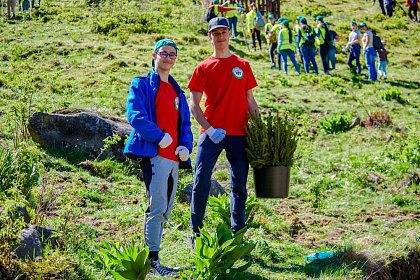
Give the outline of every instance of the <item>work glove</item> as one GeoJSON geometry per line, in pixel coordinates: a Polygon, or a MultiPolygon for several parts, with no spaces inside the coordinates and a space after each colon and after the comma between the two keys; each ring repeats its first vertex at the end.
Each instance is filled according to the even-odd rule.
{"type": "Polygon", "coordinates": [[[175,155],[178,155],[180,160],[183,161],[187,161],[189,157],[189,153],[188,149],[184,146],[178,146],[175,151],[175,155]]]}
{"type": "Polygon", "coordinates": [[[212,127],[209,127],[205,132],[214,143],[217,144],[221,142],[225,137],[226,136],[226,132],[224,129],[218,128],[216,129],[212,127]]]}
{"type": "Polygon", "coordinates": [[[158,145],[162,148],[165,148],[169,146],[173,141],[172,137],[169,135],[171,134],[165,133],[164,137],[162,139],[159,143],[158,145]]]}

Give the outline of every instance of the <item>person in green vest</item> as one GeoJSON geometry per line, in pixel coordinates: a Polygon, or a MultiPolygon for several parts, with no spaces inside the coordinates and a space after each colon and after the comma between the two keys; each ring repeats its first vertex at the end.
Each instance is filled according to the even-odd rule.
{"type": "Polygon", "coordinates": [[[297,53],[299,54],[300,60],[303,66],[303,56],[300,48],[299,47],[298,35],[299,31],[302,27],[301,26],[300,19],[301,21],[302,16],[297,16],[295,20],[295,24],[293,28],[293,31],[295,35],[295,40],[297,53]]]}
{"type": "Polygon", "coordinates": [[[255,3],[251,3],[250,6],[250,10],[246,15],[246,23],[247,29],[249,33],[252,37],[252,42],[254,51],[256,51],[256,38],[258,41],[258,45],[259,43],[260,50],[262,50],[261,35],[260,36],[261,30],[264,26],[264,23],[262,27],[255,24],[256,22],[255,18],[259,17],[263,18],[255,3]]]}
{"type": "Polygon", "coordinates": [[[319,52],[322,63],[324,73],[328,75],[330,74],[329,70],[327,57],[328,55],[328,44],[327,44],[325,39],[326,39],[327,28],[324,22],[324,20],[322,16],[318,15],[315,20],[317,24],[316,33],[317,38],[317,42],[319,46],[319,52]]]}
{"type": "Polygon", "coordinates": [[[277,46],[277,39],[276,32],[272,32],[272,30],[275,24],[275,18],[274,14],[270,14],[268,17],[269,22],[265,25],[264,29],[266,38],[266,40],[269,44],[269,55],[271,62],[271,68],[275,68],[276,67],[274,51],[276,50],[277,46]]]}
{"type": "Polygon", "coordinates": [[[25,16],[29,11],[29,19],[33,18],[32,17],[31,13],[32,9],[32,5],[30,1],[28,0],[21,0],[20,3],[21,11],[22,9],[23,20],[25,20],[25,16]]]}
{"type": "Polygon", "coordinates": [[[239,9],[238,7],[225,7],[222,5],[220,5],[220,1],[218,0],[213,0],[212,4],[210,5],[209,5],[208,9],[214,9],[214,13],[213,17],[207,19],[209,22],[212,18],[217,17],[223,17],[223,13],[230,12],[228,11],[233,11],[239,9]]]}
{"type": "Polygon", "coordinates": [[[311,63],[317,76],[319,74],[317,64],[315,58],[316,53],[315,42],[315,37],[316,37],[314,29],[308,24],[306,18],[302,17],[300,21],[301,23],[301,29],[298,30],[298,37],[299,47],[302,53],[303,57],[303,61],[305,72],[309,74],[310,67],[310,63],[311,63]]]}
{"type": "Polygon", "coordinates": [[[283,69],[285,74],[287,74],[287,57],[289,57],[293,64],[298,74],[300,75],[300,68],[295,58],[295,50],[296,46],[294,38],[295,38],[292,30],[289,25],[289,21],[285,19],[282,23],[282,28],[279,33],[278,46],[278,52],[283,62],[283,69]]]}
{"type": "Polygon", "coordinates": [[[234,0],[228,0],[227,5],[227,7],[232,8],[232,7],[236,9],[235,10],[231,10],[226,12],[226,18],[228,21],[231,31],[233,30],[233,37],[236,39],[238,35],[237,29],[237,25],[239,17],[239,9],[243,9],[242,8],[238,2],[234,0]]]}

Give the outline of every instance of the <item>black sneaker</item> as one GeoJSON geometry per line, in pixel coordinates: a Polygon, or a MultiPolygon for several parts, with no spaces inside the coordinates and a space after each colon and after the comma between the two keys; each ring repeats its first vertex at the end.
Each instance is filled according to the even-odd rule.
{"type": "Polygon", "coordinates": [[[181,270],[180,269],[179,267],[174,267],[174,268],[161,265],[158,259],[155,261],[150,261],[151,263],[151,267],[153,272],[158,273],[158,274],[163,276],[166,275],[174,275],[181,270]]]}

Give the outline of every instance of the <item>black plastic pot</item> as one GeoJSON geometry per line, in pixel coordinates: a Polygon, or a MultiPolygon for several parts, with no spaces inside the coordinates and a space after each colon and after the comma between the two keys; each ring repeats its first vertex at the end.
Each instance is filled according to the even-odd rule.
{"type": "Polygon", "coordinates": [[[254,183],[256,192],[256,196],[260,198],[286,198],[288,195],[289,186],[290,178],[290,167],[286,166],[264,166],[261,168],[253,168],[254,178],[254,183]]]}

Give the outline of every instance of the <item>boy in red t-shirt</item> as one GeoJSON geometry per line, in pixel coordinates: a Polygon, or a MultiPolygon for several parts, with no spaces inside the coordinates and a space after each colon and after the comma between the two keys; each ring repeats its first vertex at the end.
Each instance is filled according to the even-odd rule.
{"type": "Polygon", "coordinates": [[[164,223],[168,220],[173,206],[177,188],[179,168],[191,167],[189,156],[192,150],[192,144],[193,138],[191,130],[190,114],[185,95],[173,77],[169,74],[176,61],[178,49],[174,41],[170,39],[161,39],[156,44],[152,55],[153,59],[153,68],[146,77],[134,77],[131,84],[127,100],[127,117],[130,124],[133,128],[124,150],[126,156],[132,158],[139,159],[147,192],[147,205],[144,228],[145,241],[149,248],[149,259],[153,270],[161,275],[171,275],[179,271],[179,269],[160,265],[159,254],[164,223]]]}
{"type": "Polygon", "coordinates": [[[201,126],[201,134],[197,144],[197,151],[195,161],[195,170],[191,206],[191,224],[194,235],[191,240],[194,248],[194,238],[200,234],[200,230],[203,226],[203,219],[210,189],[212,170],[221,152],[225,150],[227,158],[230,164],[231,176],[231,226],[234,233],[245,227],[245,204],[247,197],[246,185],[248,172],[248,161],[246,155],[246,133],[243,127],[247,125],[247,113],[254,115],[258,114],[258,107],[251,90],[258,85],[249,64],[246,60],[232,54],[229,50],[230,29],[227,20],[221,17],[216,17],[209,22],[208,36],[214,48],[213,54],[197,66],[192,76],[188,86],[191,92],[190,103],[190,111],[201,126]],[[203,94],[205,95],[204,112],[201,108],[200,103],[203,94]]]}

